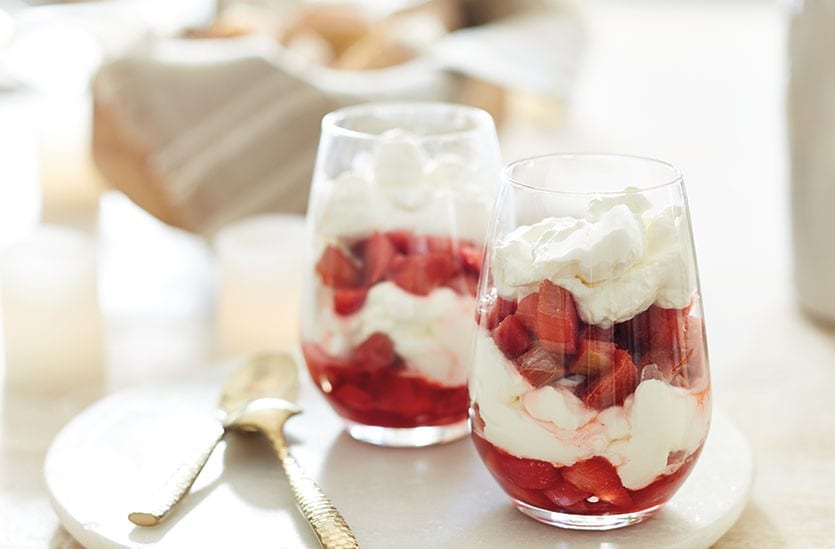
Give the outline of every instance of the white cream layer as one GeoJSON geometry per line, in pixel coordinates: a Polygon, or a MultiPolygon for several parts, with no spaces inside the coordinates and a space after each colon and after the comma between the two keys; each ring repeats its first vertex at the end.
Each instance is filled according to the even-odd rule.
{"type": "Polygon", "coordinates": [[[659,475],[670,472],[667,467],[668,453],[682,451],[688,455],[695,451],[705,439],[710,421],[710,402],[708,394],[694,394],[652,379],[641,382],[633,395],[627,398],[623,406],[614,406],[601,411],[587,408],[582,401],[567,389],[548,386],[535,389],[518,373],[513,363],[507,360],[489,335],[480,329],[469,384],[472,401],[477,405],[485,425],[484,436],[493,444],[516,456],[546,461],[565,466],[596,456],[603,456],[614,465],[624,486],[629,489],[639,489],[648,485],[659,475]]]}
{"type": "Polygon", "coordinates": [[[372,286],[362,308],[354,314],[346,316],[337,315],[333,309],[332,291],[324,287],[319,288],[318,302],[321,310],[315,322],[309,323],[305,339],[316,341],[332,356],[345,356],[376,331],[391,337],[396,353],[403,358],[407,365],[406,373],[424,378],[445,386],[460,386],[466,383],[474,326],[474,298],[460,295],[448,288],[437,288],[427,296],[417,296],[407,292],[391,282],[383,282],[372,286]]]}
{"type": "Polygon", "coordinates": [[[496,243],[491,261],[491,271],[499,294],[509,299],[515,299],[535,290],[540,281],[548,279],[570,291],[575,299],[579,316],[587,323],[603,326],[628,320],[654,304],[667,308],[682,308],[688,306],[695,290],[695,267],[692,263],[687,221],[681,208],[668,207],[655,215],[648,214],[649,204],[641,195],[628,194],[616,199],[609,198],[592,201],[584,218],[562,217],[545,218],[537,223],[518,227],[496,243]]]}

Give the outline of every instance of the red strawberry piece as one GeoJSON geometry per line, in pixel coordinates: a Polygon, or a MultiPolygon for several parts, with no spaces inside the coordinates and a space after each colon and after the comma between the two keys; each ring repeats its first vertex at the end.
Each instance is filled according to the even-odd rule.
{"type": "Polygon", "coordinates": [[[571,365],[570,369],[571,373],[583,375],[589,378],[594,378],[604,374],[612,369],[614,362],[614,356],[616,348],[615,344],[612,342],[583,339],[580,342],[578,354],[576,361],[571,365]]]}
{"type": "Polygon", "coordinates": [[[449,238],[415,234],[409,231],[401,230],[390,231],[385,234],[397,249],[401,253],[408,255],[418,255],[430,252],[436,252],[445,253],[450,256],[452,252],[452,245],[449,238]]]}
{"type": "Polygon", "coordinates": [[[557,468],[548,462],[533,459],[521,458],[505,453],[500,453],[498,463],[502,475],[516,486],[525,489],[540,490],[545,489],[559,482],[560,478],[557,468]]]}
{"type": "Polygon", "coordinates": [[[581,501],[585,500],[592,495],[592,493],[578,488],[569,482],[563,481],[545,490],[544,495],[555,504],[561,507],[569,507],[581,501]]]}
{"type": "Polygon", "coordinates": [[[492,330],[496,328],[497,325],[509,315],[513,314],[516,310],[516,302],[499,297],[489,306],[485,319],[485,326],[488,330],[492,330]]]}
{"type": "Polygon", "coordinates": [[[611,342],[615,341],[615,330],[614,325],[607,328],[595,325],[587,325],[580,331],[580,340],[585,339],[606,342],[611,342]]]}
{"type": "Polygon", "coordinates": [[[418,295],[428,295],[431,291],[445,283],[456,274],[457,269],[451,257],[447,255],[434,252],[420,255],[406,256],[397,255],[391,262],[389,277],[396,284],[408,292],[418,295]]]}
{"type": "Polygon", "coordinates": [[[705,380],[706,364],[706,351],[703,333],[703,327],[702,320],[697,317],[691,316],[688,323],[688,330],[686,336],[687,351],[690,353],[686,368],[684,372],[691,385],[699,386],[699,381],[705,380]]]}
{"type": "Polygon", "coordinates": [[[463,268],[468,272],[476,275],[480,275],[483,253],[482,248],[469,243],[465,243],[461,242],[458,254],[459,260],[463,268]]]}
{"type": "Polygon", "coordinates": [[[601,500],[619,507],[629,506],[632,502],[631,497],[622,484],[613,465],[606,459],[598,456],[576,463],[569,467],[563,468],[561,472],[564,479],[580,490],[591,493],[601,500]]]}
{"type": "Polygon", "coordinates": [[[353,260],[346,255],[340,248],[331,245],[325,249],[316,265],[316,270],[325,285],[336,288],[347,288],[359,286],[360,281],[360,270],[356,265],[353,260]]]}
{"type": "Polygon", "coordinates": [[[453,257],[453,251],[456,246],[451,238],[428,235],[424,237],[426,245],[426,249],[431,252],[442,253],[453,257]]]}
{"type": "Polygon", "coordinates": [[[397,250],[392,242],[384,235],[376,231],[368,240],[364,248],[362,255],[364,263],[364,283],[367,285],[372,285],[384,278],[388,270],[389,265],[397,253],[397,250]]]}
{"type": "Polygon", "coordinates": [[[538,303],[538,293],[534,292],[524,297],[518,304],[515,314],[527,329],[531,331],[535,331],[538,303]]]}
{"type": "Polygon", "coordinates": [[[632,319],[614,325],[614,341],[619,348],[626,350],[633,354],[634,356],[638,356],[646,350],[646,346],[642,343],[643,339],[641,336],[644,331],[638,321],[640,314],[632,319]]]}
{"type": "Polygon", "coordinates": [[[368,288],[364,287],[358,288],[350,288],[334,290],[333,300],[334,302],[334,309],[337,314],[343,316],[352,314],[358,311],[363,305],[368,293],[368,288]]]}
{"type": "Polygon", "coordinates": [[[640,369],[650,364],[656,364],[661,372],[665,380],[669,381],[680,372],[687,362],[692,352],[685,349],[675,348],[669,348],[667,349],[654,349],[642,355],[638,364],[640,369]]]}
{"type": "Polygon", "coordinates": [[[372,334],[355,349],[354,356],[356,364],[363,368],[371,370],[386,368],[394,365],[397,359],[394,349],[393,343],[388,336],[380,332],[376,332],[372,334]]]}
{"type": "Polygon", "coordinates": [[[510,315],[500,322],[498,326],[492,331],[492,337],[501,351],[510,359],[514,359],[525,351],[530,343],[530,336],[527,331],[521,323],[514,315],[510,315]]]}
{"type": "Polygon", "coordinates": [[[540,346],[535,346],[517,358],[516,364],[517,371],[534,387],[540,387],[555,379],[560,378],[565,374],[565,369],[563,364],[559,361],[555,355],[547,351],[540,346]]]}
{"type": "Polygon", "coordinates": [[[688,323],[689,307],[682,309],[665,309],[654,305],[632,319],[633,330],[644,352],[656,349],[680,349],[686,346],[686,335],[688,323]]]}
{"type": "Polygon", "coordinates": [[[537,307],[536,324],[536,333],[543,347],[547,350],[558,353],[567,354],[575,354],[577,345],[578,321],[573,296],[566,290],[554,284],[548,280],[544,280],[540,285],[537,307]]]}
{"type": "Polygon", "coordinates": [[[689,307],[682,309],[665,309],[653,306],[648,310],[650,326],[650,341],[649,345],[651,349],[666,348],[675,348],[680,349],[686,347],[686,341],[685,337],[688,327],[689,311],[689,307]]]}
{"type": "Polygon", "coordinates": [[[409,254],[412,246],[412,242],[415,237],[410,231],[390,231],[384,234],[392,243],[396,247],[398,251],[405,254],[409,254]]]}
{"type": "Polygon", "coordinates": [[[639,381],[638,371],[629,354],[622,350],[617,349],[614,354],[614,363],[612,370],[598,378],[589,385],[583,399],[587,406],[601,410],[614,405],[622,405],[626,397],[634,391],[639,381]]]}
{"type": "Polygon", "coordinates": [[[476,275],[469,273],[460,273],[449,280],[445,285],[461,295],[469,295],[475,297],[477,293],[478,285],[478,278],[476,275]]]}

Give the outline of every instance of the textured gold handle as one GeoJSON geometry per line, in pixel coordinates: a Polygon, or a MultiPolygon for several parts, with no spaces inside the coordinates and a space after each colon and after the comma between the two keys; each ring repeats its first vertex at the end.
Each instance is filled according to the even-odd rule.
{"type": "Polygon", "coordinates": [[[308,477],[290,453],[286,442],[281,434],[276,434],[269,437],[286,473],[291,489],[301,510],[324,549],[358,549],[359,545],[346,521],[316,483],[308,477]]]}
{"type": "Polygon", "coordinates": [[[225,433],[224,428],[219,422],[215,422],[206,435],[206,445],[191,459],[181,464],[162,487],[154,493],[141,509],[143,510],[131,513],[127,516],[131,522],[139,526],[155,526],[165,519],[178,502],[182,500],[191,487],[208,460],[212,452],[225,433]]]}

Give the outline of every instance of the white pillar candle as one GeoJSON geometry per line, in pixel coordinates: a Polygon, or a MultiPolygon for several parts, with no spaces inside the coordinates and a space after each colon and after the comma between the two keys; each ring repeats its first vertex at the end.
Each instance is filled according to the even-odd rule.
{"type": "Polygon", "coordinates": [[[42,101],[41,110],[41,124],[38,137],[38,174],[41,188],[43,218],[48,222],[89,217],[97,208],[99,196],[104,186],[100,175],[93,163],[91,147],[91,101],[88,96],[59,99],[49,98],[42,101]]]}
{"type": "Polygon", "coordinates": [[[2,306],[7,389],[62,390],[76,388],[102,382],[102,322],[97,296],[96,263],[95,247],[91,239],[80,231],[52,226],[41,226],[8,249],[0,262],[0,299],[2,306]]]}
{"type": "Polygon", "coordinates": [[[304,251],[304,218],[300,216],[275,214],[252,217],[229,226],[220,231],[214,241],[218,262],[218,277],[219,287],[217,321],[218,336],[222,352],[229,354],[250,353],[268,350],[291,349],[298,345],[298,325],[302,255],[304,251]]]}

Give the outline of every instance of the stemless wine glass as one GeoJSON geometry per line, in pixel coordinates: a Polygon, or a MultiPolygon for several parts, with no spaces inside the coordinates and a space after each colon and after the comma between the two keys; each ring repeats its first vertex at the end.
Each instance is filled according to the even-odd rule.
{"type": "Polygon", "coordinates": [[[423,446],[466,436],[468,411],[467,378],[474,328],[475,296],[491,207],[499,185],[500,161],[494,123],[486,112],[470,107],[439,103],[385,103],[362,105],[339,110],[324,117],[308,215],[310,255],[302,302],[302,348],[311,377],[346,424],[351,437],[376,444],[395,446],[423,446]]]}
{"type": "Polygon", "coordinates": [[[590,154],[555,154],[516,161],[507,167],[491,224],[478,304],[479,325],[470,380],[472,437],[484,462],[520,511],[542,522],[567,528],[603,530],[629,525],[648,518],[670,499],[686,478],[700,453],[710,422],[710,385],[701,300],[686,197],[681,174],[670,163],[637,157],[590,154]]]}

